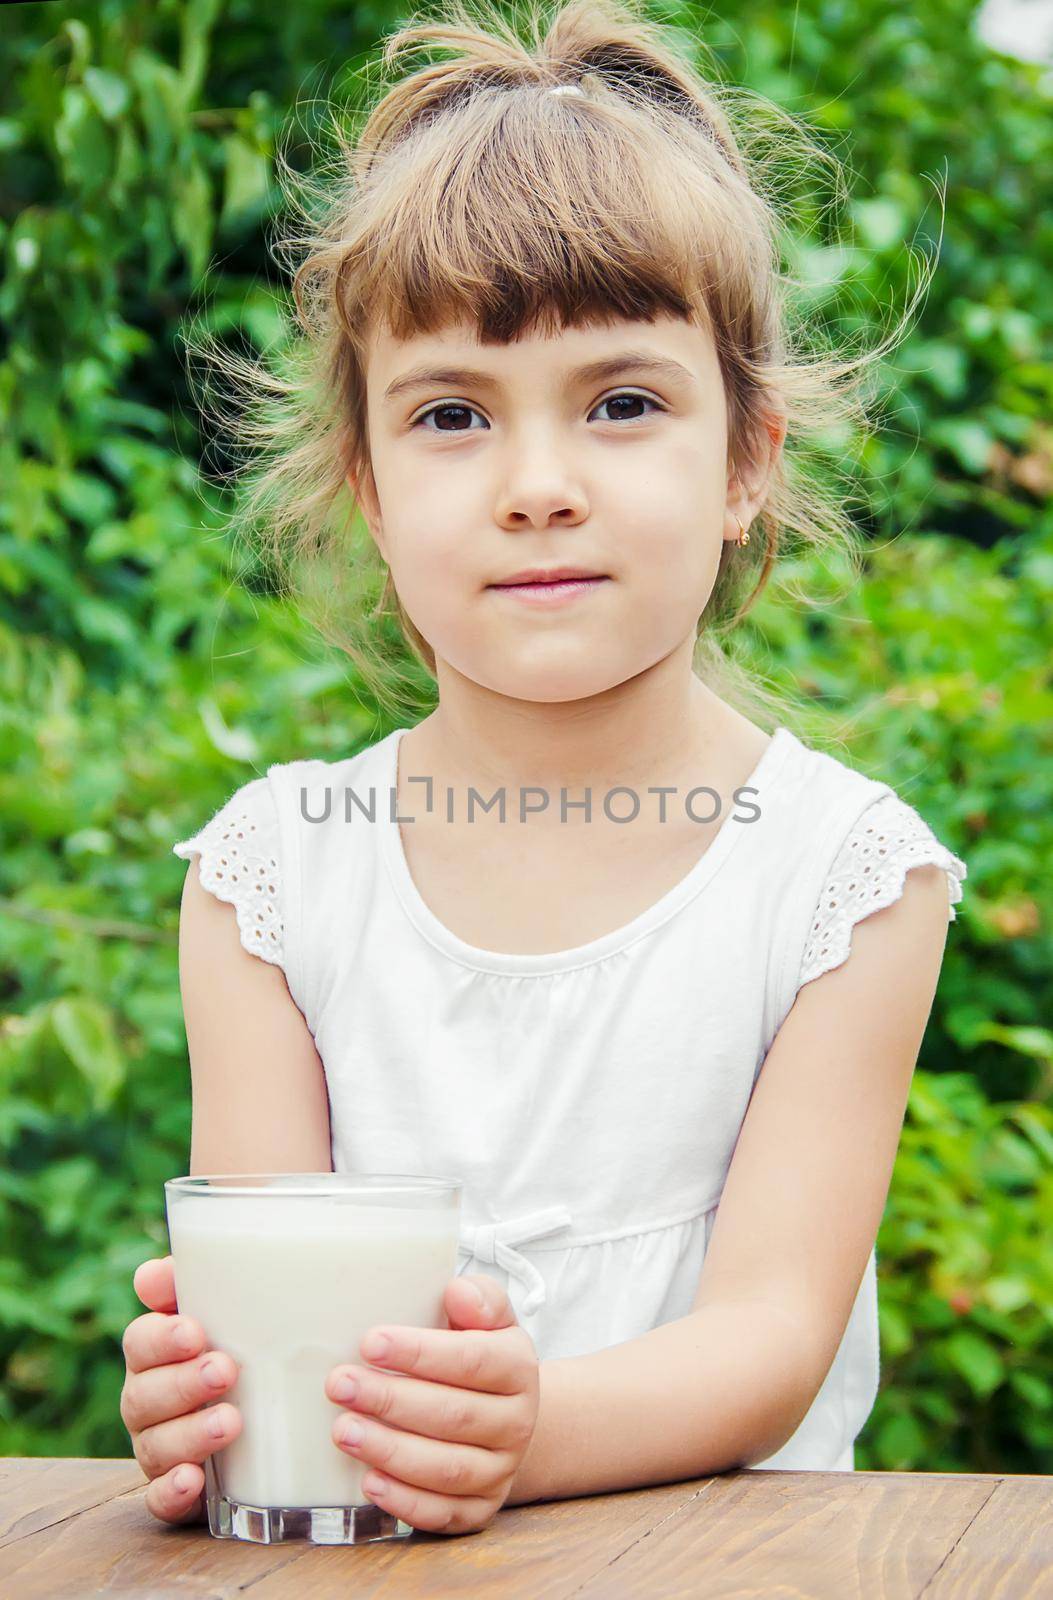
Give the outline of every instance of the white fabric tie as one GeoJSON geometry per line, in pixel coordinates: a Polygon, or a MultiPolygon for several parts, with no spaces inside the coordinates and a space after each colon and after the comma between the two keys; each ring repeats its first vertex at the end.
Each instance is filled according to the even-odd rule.
{"type": "Polygon", "coordinates": [[[546,1295],[544,1280],[535,1266],[516,1247],[546,1236],[571,1225],[573,1217],[565,1206],[551,1206],[525,1215],[496,1222],[463,1227],[457,1248],[488,1265],[499,1265],[524,1286],[527,1292],[522,1308],[523,1314],[529,1314],[544,1304],[546,1295]]]}

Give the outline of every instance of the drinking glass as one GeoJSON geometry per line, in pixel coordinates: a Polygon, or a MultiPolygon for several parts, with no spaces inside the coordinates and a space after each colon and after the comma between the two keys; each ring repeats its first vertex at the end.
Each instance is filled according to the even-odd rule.
{"type": "Polygon", "coordinates": [[[321,1544],[351,1544],[407,1536],[413,1527],[365,1499],[361,1484],[369,1466],[348,1456],[332,1439],[332,1421],[345,1410],[325,1395],[326,1375],[339,1363],[363,1364],[358,1344],[370,1328],[380,1324],[449,1327],[442,1306],[445,1285],[455,1273],[462,1186],[459,1180],[419,1175],[327,1172],[174,1177],[164,1185],[178,1309],[203,1325],[208,1347],[226,1351],[239,1367],[236,1382],[224,1397],[240,1409],[243,1426],[237,1438],[205,1460],[207,1519],[212,1536],[265,1543],[302,1539],[321,1544]]]}

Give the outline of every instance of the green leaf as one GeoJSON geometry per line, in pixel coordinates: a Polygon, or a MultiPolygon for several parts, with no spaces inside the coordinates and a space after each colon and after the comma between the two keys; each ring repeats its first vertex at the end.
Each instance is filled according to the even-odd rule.
{"type": "Polygon", "coordinates": [[[129,105],[131,96],[129,86],[123,78],[109,71],[90,66],[84,72],[84,85],[102,116],[109,122],[116,122],[129,105]]]}
{"type": "Polygon", "coordinates": [[[113,165],[113,147],[104,123],[91,99],[79,85],[72,84],[63,90],[61,114],[54,130],[55,145],[62,159],[66,181],[72,189],[93,193],[102,189],[111,174],[113,165]]]}
{"type": "Polygon", "coordinates": [[[934,422],[930,432],[931,439],[949,450],[966,472],[975,476],[982,476],[989,470],[994,447],[994,439],[989,429],[977,420],[969,418],[949,418],[934,422]]]}
{"type": "Polygon", "coordinates": [[[888,1300],[878,1299],[880,1343],[883,1353],[891,1358],[901,1355],[910,1349],[913,1339],[911,1327],[903,1308],[888,1300]]]}
{"type": "Polygon", "coordinates": [[[908,220],[905,210],[899,202],[888,197],[881,196],[871,200],[855,200],[852,209],[864,241],[871,249],[884,250],[904,240],[908,230],[908,220]]]}
{"type": "Polygon", "coordinates": [[[1053,1031],[1045,1027],[1031,1026],[1006,1026],[992,1022],[977,1030],[975,1037],[995,1040],[1013,1050],[1044,1062],[1053,1063],[1053,1031]]]}
{"type": "Polygon", "coordinates": [[[969,361],[965,350],[947,340],[917,341],[897,356],[897,365],[903,370],[924,375],[941,396],[949,400],[959,399],[967,391],[969,376],[969,361]]]}
{"type": "Polygon", "coordinates": [[[244,761],[256,761],[259,755],[258,744],[250,728],[228,726],[217,704],[210,698],[204,698],[200,704],[200,713],[210,741],[216,750],[234,759],[244,761]]]}
{"type": "Polygon", "coordinates": [[[944,1425],[952,1425],[959,1419],[959,1411],[950,1397],[937,1391],[926,1391],[913,1398],[919,1412],[932,1420],[944,1425]]]}
{"type": "Polygon", "coordinates": [[[254,221],[267,208],[271,177],[269,159],[239,134],[231,134],[224,141],[225,166],[224,181],[224,195],[219,225],[224,228],[232,224],[244,226],[254,221]]]}
{"type": "Polygon", "coordinates": [[[1001,1312],[1012,1312],[1030,1304],[1033,1299],[1034,1292],[1032,1284],[1022,1277],[1008,1276],[988,1278],[983,1287],[983,1298],[994,1309],[1001,1312]]]}
{"type": "Polygon", "coordinates": [[[1032,1410],[1038,1412],[1053,1411],[1053,1383],[1035,1373],[1020,1369],[1010,1372],[1009,1381],[1010,1386],[1032,1410]]]}
{"type": "Polygon", "coordinates": [[[1040,1152],[1048,1168],[1053,1172],[1053,1129],[1050,1125],[1053,1120],[1049,1107],[1030,1105],[1025,1103],[1015,1108],[1012,1114],[1014,1121],[1040,1152]]]}
{"type": "Polygon", "coordinates": [[[113,488],[100,477],[81,472],[68,472],[59,475],[56,484],[56,496],[65,511],[89,526],[93,526],[112,513],[116,498],[113,488]]]}
{"type": "Polygon", "coordinates": [[[181,10],[180,69],[188,102],[197,99],[205,80],[211,32],[224,0],[182,0],[181,10]]]}
{"type": "Polygon", "coordinates": [[[73,608],[79,630],[88,641],[109,643],[119,648],[134,650],[137,640],[134,622],[125,609],[89,595],[74,597],[73,608]]]}
{"type": "Polygon", "coordinates": [[[178,178],[176,185],[176,207],[172,219],[174,235],[186,254],[192,281],[196,283],[203,277],[211,253],[213,226],[211,185],[199,159],[191,158],[178,178]]]}
{"type": "Polygon", "coordinates": [[[879,1429],[875,1442],[875,1449],[883,1468],[892,1471],[910,1471],[923,1466],[926,1447],[926,1436],[916,1418],[910,1412],[900,1412],[888,1418],[879,1429]]]}
{"type": "Polygon", "coordinates": [[[950,1335],[944,1343],[944,1350],[952,1365],[965,1379],[977,1396],[987,1398],[1005,1379],[1005,1368],[1002,1358],[988,1341],[965,1328],[950,1335]]]}
{"type": "Polygon", "coordinates": [[[112,1011],[88,996],[67,996],[57,1000],[51,1008],[50,1017],[55,1034],[67,1055],[90,1087],[95,1108],[100,1110],[110,1104],[125,1080],[125,1062],[114,1031],[112,1011]]]}
{"type": "Polygon", "coordinates": [[[0,1326],[16,1332],[28,1328],[38,1333],[52,1336],[59,1340],[67,1340],[72,1336],[73,1328],[68,1318],[59,1315],[49,1309],[42,1301],[38,1293],[31,1295],[25,1291],[0,1284],[0,1326]]]}
{"type": "Polygon", "coordinates": [[[79,75],[86,71],[91,57],[92,49],[92,37],[86,25],[78,19],[68,18],[63,21],[61,31],[68,38],[71,48],[70,64],[75,75],[79,75]]]}

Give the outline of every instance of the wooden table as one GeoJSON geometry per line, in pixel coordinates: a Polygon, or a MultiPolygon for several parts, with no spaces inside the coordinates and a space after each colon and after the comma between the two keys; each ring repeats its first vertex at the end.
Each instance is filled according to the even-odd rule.
{"type": "Polygon", "coordinates": [[[0,1460],[0,1595],[9,1600],[134,1596],[139,1600],[225,1600],[251,1590],[251,1600],[411,1600],[456,1595],[511,1600],[753,1600],[966,1600],[1046,1600],[1053,1595],[1053,1477],[875,1472],[842,1473],[743,1471],[640,1490],[509,1508],[481,1533],[450,1537],[428,1534],[356,1547],[326,1548],[299,1542],[267,1546],[211,1538],[205,1527],[161,1525],[144,1507],[145,1478],[133,1459],[11,1458],[0,1460]]]}

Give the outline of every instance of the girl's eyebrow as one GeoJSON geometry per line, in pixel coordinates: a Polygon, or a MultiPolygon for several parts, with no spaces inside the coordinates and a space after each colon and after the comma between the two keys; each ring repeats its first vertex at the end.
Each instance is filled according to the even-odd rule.
{"type": "MultiPolygon", "coordinates": [[[[597,382],[626,373],[657,373],[674,382],[693,381],[691,372],[677,361],[650,352],[630,350],[574,368],[565,377],[563,387],[565,391],[579,384],[597,382]]],[[[476,369],[452,367],[416,367],[387,386],[381,402],[385,405],[413,390],[438,385],[473,386],[478,389],[499,390],[502,386],[500,380],[493,375],[476,369]]]]}

